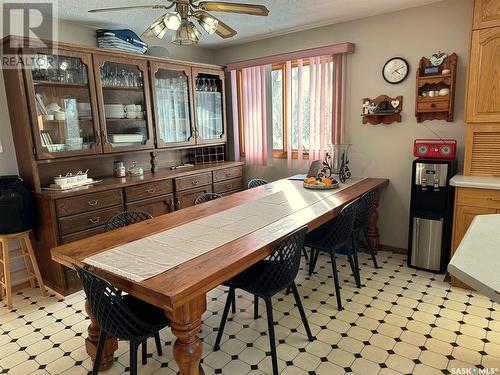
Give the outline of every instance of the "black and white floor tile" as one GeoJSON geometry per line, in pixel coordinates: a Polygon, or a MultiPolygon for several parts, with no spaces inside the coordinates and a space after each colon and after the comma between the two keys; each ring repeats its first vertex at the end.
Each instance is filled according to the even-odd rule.
{"type": "MultiPolygon", "coordinates": [[[[320,256],[316,274],[310,277],[301,269],[297,281],[312,331],[318,340],[310,343],[307,339],[291,295],[280,294],[273,298],[280,373],[284,375],[331,375],[348,373],[364,375],[415,374],[433,375],[457,373],[457,369],[472,369],[472,375],[484,367],[500,374],[500,306],[478,293],[451,287],[443,280],[443,276],[407,268],[404,255],[382,252],[377,257],[382,268],[375,270],[368,255],[361,254],[362,280],[364,284],[361,289],[356,289],[347,261],[339,255],[344,311],[337,311],[330,266],[327,256],[320,256]]],[[[84,310],[84,297],[81,292],[60,300],[54,295],[44,298],[40,297],[38,290],[26,289],[14,297],[14,310],[8,311],[0,301],[0,374],[87,374],[91,367],[91,362],[85,350],[84,343],[89,322],[84,310]]],[[[253,319],[253,300],[250,295],[239,293],[237,301],[238,312],[227,323],[220,351],[214,353],[212,349],[227,293],[222,286],[209,294],[201,335],[204,343],[203,366],[206,374],[236,375],[241,374],[271,374],[266,318],[253,319]]],[[[160,332],[165,346],[163,356],[156,355],[151,341],[148,365],[138,367],[140,374],[176,374],[177,368],[172,356],[173,335],[168,329],[160,332]]],[[[114,366],[104,374],[119,374],[128,372],[128,343],[120,342],[114,366]]],[[[266,311],[263,303],[259,311],[266,311]]]]}

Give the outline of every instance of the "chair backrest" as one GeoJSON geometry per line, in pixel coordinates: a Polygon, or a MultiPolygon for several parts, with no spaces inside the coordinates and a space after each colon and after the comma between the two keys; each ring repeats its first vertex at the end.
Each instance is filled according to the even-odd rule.
{"type": "Polygon", "coordinates": [[[141,337],[147,332],[154,332],[154,328],[141,320],[137,319],[124,302],[121,296],[121,291],[114,287],[106,280],[92,272],[79,267],[75,266],[81,281],[91,310],[101,329],[111,335],[123,340],[133,340],[141,337]]]}
{"type": "Polygon", "coordinates": [[[354,227],[357,211],[361,201],[361,197],[343,207],[340,214],[328,223],[325,232],[324,241],[327,246],[332,249],[338,248],[348,242],[351,238],[354,227]]]}
{"type": "Polygon", "coordinates": [[[269,182],[263,179],[253,179],[249,181],[248,185],[248,189],[250,189],[267,184],[269,182]]]}
{"type": "Polygon", "coordinates": [[[138,211],[128,211],[130,212],[125,212],[118,214],[114,216],[108,220],[105,226],[105,231],[109,231],[130,225],[136,223],[153,218],[149,213],[138,211]]]}
{"type": "Polygon", "coordinates": [[[307,225],[293,232],[283,239],[267,260],[265,268],[262,272],[249,287],[245,287],[247,291],[257,294],[273,294],[289,286],[295,278],[299,269],[302,250],[307,230],[307,225]]]}
{"type": "Polygon", "coordinates": [[[356,216],[354,228],[358,230],[363,229],[368,227],[373,211],[375,201],[377,196],[378,190],[373,190],[366,193],[360,198],[360,202],[356,216]]]}
{"type": "Polygon", "coordinates": [[[196,205],[213,200],[217,199],[222,198],[222,195],[215,193],[204,193],[196,198],[194,202],[195,206],[196,205]]]}

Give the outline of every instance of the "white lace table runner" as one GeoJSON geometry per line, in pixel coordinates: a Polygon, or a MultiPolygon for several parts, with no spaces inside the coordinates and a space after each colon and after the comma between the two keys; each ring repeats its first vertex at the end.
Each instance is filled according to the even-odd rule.
{"type": "Polygon", "coordinates": [[[262,228],[285,217],[331,196],[346,188],[359,182],[363,178],[352,178],[338,189],[321,191],[307,190],[302,187],[302,181],[290,181],[296,189],[287,189],[270,195],[211,215],[111,249],[84,259],[84,263],[100,268],[137,282],[143,281],[166,271],[180,264],[190,260],[262,228]]]}

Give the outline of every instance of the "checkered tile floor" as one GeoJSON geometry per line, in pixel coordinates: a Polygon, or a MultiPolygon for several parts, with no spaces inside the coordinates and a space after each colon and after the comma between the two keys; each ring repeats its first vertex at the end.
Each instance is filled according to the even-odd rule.
{"type": "MultiPolygon", "coordinates": [[[[297,311],[293,304],[293,296],[278,295],[273,299],[280,372],[285,375],[331,375],[349,373],[364,375],[379,374],[443,374],[456,373],[457,369],[488,368],[500,374],[500,306],[477,293],[453,288],[443,281],[443,276],[407,268],[404,255],[382,252],[377,256],[382,268],[375,271],[368,255],[361,254],[362,280],[364,285],[360,290],[356,288],[345,257],[339,256],[344,311],[338,312],[333,291],[330,265],[326,256],[320,256],[316,274],[310,277],[301,269],[297,280],[311,328],[317,340],[312,343],[308,342],[297,311]]],[[[26,290],[14,296],[15,309],[9,312],[0,301],[0,373],[17,374],[87,374],[91,367],[91,362],[85,351],[83,341],[89,321],[85,314],[83,293],[78,293],[62,300],[54,296],[41,298],[37,290],[26,290]]],[[[230,316],[219,353],[212,351],[226,296],[224,288],[220,287],[210,293],[201,336],[204,342],[203,365],[206,374],[271,374],[271,365],[265,317],[253,320],[252,296],[240,293],[237,300],[238,314],[230,316]]],[[[139,374],[176,374],[177,367],[172,357],[173,336],[167,328],[160,333],[165,346],[163,357],[152,352],[146,366],[139,365],[139,374]]],[[[128,372],[128,343],[120,342],[115,364],[106,374],[115,374],[128,372]]],[[[152,341],[148,346],[151,351],[155,348],[152,341]]],[[[259,311],[265,312],[263,301],[259,311]]]]}

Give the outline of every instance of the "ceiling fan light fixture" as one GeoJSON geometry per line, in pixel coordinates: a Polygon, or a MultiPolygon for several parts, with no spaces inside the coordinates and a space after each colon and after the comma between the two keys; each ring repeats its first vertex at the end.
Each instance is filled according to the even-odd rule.
{"type": "Polygon", "coordinates": [[[175,12],[170,12],[164,15],[163,21],[164,25],[170,30],[177,30],[181,24],[181,18],[179,13],[175,12]]]}
{"type": "Polygon", "coordinates": [[[204,13],[197,14],[196,17],[200,25],[207,33],[211,35],[215,33],[218,27],[219,23],[218,19],[215,18],[211,16],[207,13],[203,12],[204,13]]]}
{"type": "Polygon", "coordinates": [[[201,36],[199,31],[191,21],[184,19],[177,30],[174,34],[171,43],[179,45],[192,45],[198,43],[201,36]]]}

